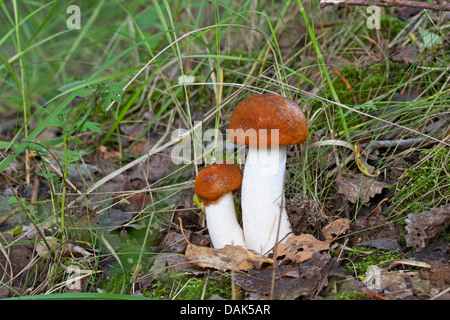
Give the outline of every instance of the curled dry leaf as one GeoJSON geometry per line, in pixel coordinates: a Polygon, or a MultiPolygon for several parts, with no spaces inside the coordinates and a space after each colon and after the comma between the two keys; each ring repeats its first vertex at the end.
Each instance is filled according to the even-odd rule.
{"type": "Polygon", "coordinates": [[[197,246],[189,243],[185,252],[185,257],[194,264],[202,268],[211,268],[224,271],[227,270],[242,271],[246,271],[254,268],[258,270],[262,269],[264,266],[273,264],[273,260],[255,252],[247,250],[241,246],[234,246],[228,245],[223,248],[218,249],[207,247],[197,246]]]}
{"type": "Polygon", "coordinates": [[[391,55],[391,60],[395,62],[401,62],[406,64],[410,64],[413,63],[418,55],[414,46],[412,45],[406,46],[408,47],[403,48],[397,53],[392,56],[391,55]]]}
{"type": "Polygon", "coordinates": [[[332,240],[340,235],[344,234],[350,227],[350,225],[351,221],[349,219],[345,218],[341,218],[334,221],[329,224],[323,228],[321,229],[322,233],[324,236],[326,241],[331,242],[332,240]]]}
{"type": "Polygon", "coordinates": [[[333,260],[327,252],[320,253],[315,253],[312,258],[298,265],[290,264],[280,264],[276,271],[276,276],[273,280],[273,268],[269,268],[258,271],[249,269],[248,273],[238,272],[235,275],[236,284],[249,294],[249,298],[261,300],[270,298],[270,294],[273,287],[273,299],[282,300],[293,300],[300,297],[309,298],[313,297],[325,287],[327,287],[328,272],[333,264],[333,260]]]}
{"type": "Polygon", "coordinates": [[[432,210],[413,214],[409,214],[405,222],[408,224],[405,228],[407,232],[406,241],[408,247],[414,247],[417,252],[420,251],[428,245],[450,225],[450,205],[434,208],[430,209],[432,210]]]}
{"type": "Polygon", "coordinates": [[[338,192],[344,195],[350,202],[355,203],[359,202],[366,203],[373,197],[377,194],[381,193],[384,188],[389,187],[386,183],[377,181],[371,178],[368,178],[362,175],[358,175],[354,177],[341,177],[336,180],[336,183],[338,187],[338,192]]]}
{"type": "Polygon", "coordinates": [[[287,239],[286,243],[282,243],[278,245],[277,259],[282,257],[282,260],[287,262],[291,261],[295,263],[301,263],[310,259],[313,257],[314,253],[320,253],[324,251],[329,249],[329,242],[326,242],[318,240],[313,236],[309,234],[304,234],[296,236],[292,236],[287,239]]]}

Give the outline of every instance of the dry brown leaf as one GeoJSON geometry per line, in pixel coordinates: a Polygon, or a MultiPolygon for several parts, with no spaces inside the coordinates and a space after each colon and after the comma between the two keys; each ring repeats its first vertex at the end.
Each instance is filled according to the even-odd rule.
{"type": "Polygon", "coordinates": [[[344,195],[350,202],[355,203],[359,202],[366,203],[373,197],[377,194],[381,193],[383,189],[388,186],[386,183],[377,181],[371,178],[366,177],[361,175],[357,175],[354,177],[341,177],[336,180],[336,183],[338,187],[338,192],[344,195]]]}
{"type": "Polygon", "coordinates": [[[332,240],[338,236],[345,233],[350,227],[350,225],[351,221],[349,219],[345,218],[341,218],[334,221],[323,228],[321,229],[322,233],[325,237],[326,241],[330,242],[332,240]]]}
{"type": "Polygon", "coordinates": [[[99,153],[101,157],[101,158],[105,159],[112,158],[119,158],[120,156],[120,152],[118,151],[113,151],[115,150],[109,151],[106,146],[100,146],[99,149],[99,153]]]}
{"type": "Polygon", "coordinates": [[[325,242],[318,240],[313,236],[309,234],[302,234],[297,236],[292,236],[287,239],[286,243],[279,244],[277,249],[278,251],[277,256],[278,258],[283,257],[283,261],[291,261],[295,263],[301,263],[310,259],[311,259],[314,253],[320,253],[324,251],[329,249],[329,242],[325,242]]]}
{"type": "Polygon", "coordinates": [[[391,55],[391,60],[395,62],[401,62],[406,64],[410,64],[414,62],[417,55],[416,50],[413,45],[411,45],[401,49],[399,52],[392,56],[391,55]]]}
{"type": "Polygon", "coordinates": [[[250,270],[246,273],[242,272],[236,272],[235,276],[236,284],[244,290],[248,295],[249,299],[265,300],[270,298],[270,294],[273,287],[273,299],[280,300],[293,300],[302,297],[311,298],[328,285],[328,273],[333,263],[333,260],[327,251],[321,254],[317,253],[310,259],[300,264],[280,264],[277,269],[275,279],[273,279],[273,268],[269,268],[258,271],[256,270],[250,270]]]}
{"type": "Polygon", "coordinates": [[[189,243],[185,252],[185,257],[194,264],[202,268],[211,268],[224,271],[226,270],[245,271],[254,268],[258,270],[262,269],[264,265],[273,265],[273,260],[254,252],[247,250],[241,246],[234,246],[228,245],[223,248],[218,249],[207,247],[197,246],[189,243]]]}
{"type": "Polygon", "coordinates": [[[395,8],[394,13],[395,11],[395,14],[405,19],[408,19],[416,15],[422,11],[423,10],[419,8],[415,8],[406,7],[402,8],[395,8]]]}
{"type": "Polygon", "coordinates": [[[409,214],[405,221],[407,224],[405,228],[407,232],[406,241],[407,246],[415,248],[416,252],[420,251],[428,245],[450,225],[450,205],[449,205],[430,209],[432,210],[413,214],[409,214]]]}

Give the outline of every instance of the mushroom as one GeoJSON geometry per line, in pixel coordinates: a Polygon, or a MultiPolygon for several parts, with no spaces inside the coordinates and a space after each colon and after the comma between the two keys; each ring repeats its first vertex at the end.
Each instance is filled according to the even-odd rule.
{"type": "Polygon", "coordinates": [[[238,165],[230,163],[213,163],[199,172],[196,178],[194,188],[197,195],[203,203],[205,207],[206,221],[211,240],[214,248],[221,248],[227,245],[232,245],[246,247],[244,239],[243,231],[237,220],[234,204],[233,192],[241,187],[242,181],[242,172],[238,165]]]}
{"type": "Polygon", "coordinates": [[[228,132],[230,140],[237,144],[248,145],[248,151],[245,163],[241,193],[242,219],[245,241],[248,248],[262,254],[269,253],[278,241],[282,242],[292,230],[284,205],[285,172],[286,164],[287,145],[299,144],[308,138],[308,127],[306,118],[300,107],[286,98],[273,94],[252,95],[238,104],[232,112],[228,132]]]}

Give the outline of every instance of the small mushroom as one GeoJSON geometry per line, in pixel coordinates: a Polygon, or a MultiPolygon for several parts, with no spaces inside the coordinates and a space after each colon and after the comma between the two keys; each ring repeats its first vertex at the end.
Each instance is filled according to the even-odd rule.
{"type": "Polygon", "coordinates": [[[238,165],[228,163],[214,163],[200,171],[196,178],[194,188],[197,195],[203,203],[205,207],[206,220],[209,233],[214,248],[222,248],[227,245],[232,245],[246,247],[242,229],[237,220],[234,204],[233,193],[241,187],[242,181],[242,172],[238,165]]]}
{"type": "Polygon", "coordinates": [[[286,98],[273,94],[252,95],[236,106],[231,115],[229,127],[229,139],[235,143],[249,146],[245,163],[241,193],[242,218],[245,240],[248,248],[262,254],[270,252],[278,241],[282,241],[292,231],[284,204],[285,173],[286,163],[287,145],[299,144],[307,139],[309,131],[306,118],[300,107],[286,98]],[[278,234],[278,221],[280,225],[278,234]]]}

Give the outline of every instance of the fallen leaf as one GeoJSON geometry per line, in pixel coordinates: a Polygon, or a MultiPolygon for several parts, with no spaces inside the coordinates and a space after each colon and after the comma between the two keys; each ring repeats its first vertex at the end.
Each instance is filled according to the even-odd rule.
{"type": "Polygon", "coordinates": [[[127,201],[132,202],[137,202],[135,203],[142,206],[151,202],[151,196],[148,194],[144,192],[141,192],[134,194],[126,198],[127,201]]]}
{"type": "Polygon", "coordinates": [[[450,223],[450,205],[434,208],[430,209],[432,210],[413,214],[409,214],[405,222],[408,224],[405,228],[407,232],[406,241],[407,246],[415,248],[416,252],[420,251],[434,240],[438,236],[443,232],[450,223]]]}
{"type": "Polygon", "coordinates": [[[238,272],[235,275],[236,284],[243,289],[254,299],[268,299],[273,286],[273,299],[282,300],[293,300],[302,297],[313,297],[321,290],[327,287],[327,278],[328,272],[333,264],[333,260],[327,251],[323,253],[314,253],[312,258],[298,265],[289,264],[285,265],[281,265],[275,270],[277,276],[273,279],[274,268],[268,268],[258,271],[254,270],[250,270],[246,273],[238,272]]]}
{"type": "Polygon", "coordinates": [[[395,11],[394,9],[395,14],[405,19],[408,19],[416,15],[422,11],[422,9],[420,8],[415,8],[406,7],[402,8],[395,8],[395,11]]]}
{"type": "Polygon", "coordinates": [[[417,55],[415,49],[413,45],[410,45],[404,48],[403,48],[397,53],[391,56],[391,60],[395,62],[401,62],[406,64],[410,64],[414,62],[417,55]]]}
{"type": "Polygon", "coordinates": [[[281,257],[283,261],[291,261],[295,263],[301,263],[310,259],[313,257],[314,253],[320,253],[324,251],[329,249],[329,244],[330,243],[318,240],[313,236],[309,234],[302,234],[297,236],[295,235],[288,238],[286,242],[278,245],[277,252],[277,259],[281,257]]]}
{"type": "Polygon", "coordinates": [[[386,250],[397,250],[400,252],[402,251],[401,247],[399,244],[397,239],[384,238],[380,238],[378,239],[371,240],[365,241],[360,241],[358,242],[358,246],[362,247],[366,247],[379,249],[386,250]]]}
{"type": "Polygon", "coordinates": [[[106,146],[100,146],[99,149],[99,153],[102,159],[115,158],[119,158],[120,156],[120,152],[118,151],[109,151],[106,146]]]}
{"type": "Polygon", "coordinates": [[[100,227],[117,228],[122,226],[128,223],[133,217],[133,213],[129,212],[125,212],[118,209],[112,208],[99,214],[96,218],[93,224],[100,227]]]}
{"type": "Polygon", "coordinates": [[[148,145],[148,142],[144,140],[137,143],[129,152],[132,154],[138,154],[138,155],[143,153],[148,145]]]}
{"type": "Polygon", "coordinates": [[[186,230],[183,235],[174,231],[169,231],[163,238],[160,242],[158,246],[158,252],[171,253],[184,253],[188,244],[183,237],[186,236],[188,240],[189,238],[190,240],[191,232],[187,230],[186,230]]]}
{"type": "Polygon", "coordinates": [[[195,275],[200,275],[204,274],[204,270],[192,264],[184,255],[174,254],[156,254],[152,259],[152,265],[148,273],[151,280],[152,279],[165,280],[170,279],[170,275],[174,273],[178,273],[185,272],[195,275]]]}
{"type": "Polygon", "coordinates": [[[381,193],[384,188],[389,187],[386,183],[375,180],[371,178],[368,178],[362,175],[358,175],[354,177],[339,177],[336,181],[338,188],[338,192],[344,195],[351,203],[356,203],[360,200],[363,204],[368,202],[370,198],[375,196],[377,194],[381,193]]]}
{"type": "MultiPolygon", "coordinates": [[[[360,217],[355,220],[351,223],[350,230],[352,233],[357,234],[359,239],[358,243],[354,243],[353,245],[362,243],[366,243],[366,246],[371,247],[375,247],[379,249],[382,248],[378,246],[382,244],[380,243],[375,246],[375,241],[380,241],[385,242],[389,240],[395,241],[397,242],[399,237],[399,233],[394,224],[390,223],[387,218],[381,215],[375,215],[377,216],[364,217],[360,217]]],[[[395,245],[392,242],[391,245],[395,245]]]]}
{"type": "Polygon", "coordinates": [[[264,265],[273,265],[273,260],[257,253],[246,249],[241,246],[234,246],[228,245],[223,248],[218,249],[194,245],[189,243],[185,252],[185,257],[194,264],[202,268],[211,268],[224,271],[226,270],[245,271],[254,268],[258,270],[262,269],[264,265]]]}
{"type": "Polygon", "coordinates": [[[345,218],[341,218],[334,221],[321,229],[322,233],[325,237],[326,242],[327,241],[331,241],[336,237],[340,235],[345,233],[350,227],[350,225],[351,221],[349,219],[345,218]]]}

